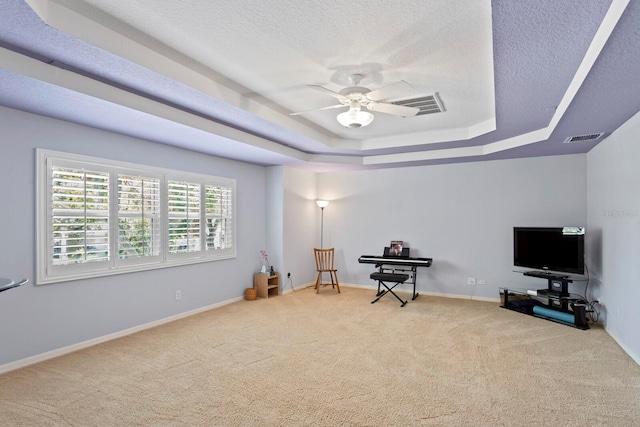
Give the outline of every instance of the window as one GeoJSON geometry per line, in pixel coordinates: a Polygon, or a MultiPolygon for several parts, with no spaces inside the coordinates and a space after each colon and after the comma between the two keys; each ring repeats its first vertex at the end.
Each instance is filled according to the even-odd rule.
{"type": "Polygon", "coordinates": [[[129,174],[118,174],[118,256],[121,260],[136,259],[131,263],[138,263],[142,259],[156,261],[161,254],[160,193],[160,178],[138,176],[129,174]]]}
{"type": "Polygon", "coordinates": [[[235,180],[204,175],[187,173],[38,149],[37,186],[37,234],[38,244],[37,283],[48,283],[230,258],[237,256],[233,239],[235,224],[235,180]]]}
{"type": "Polygon", "coordinates": [[[51,172],[51,237],[53,246],[52,257],[52,265],[59,266],[80,263],[101,263],[109,260],[109,176],[108,172],[58,166],[53,166],[51,172]]]}
{"type": "Polygon", "coordinates": [[[196,183],[172,181],[168,181],[168,190],[169,254],[189,252],[196,252],[201,250],[201,198],[200,185],[196,183]]]}
{"type": "Polygon", "coordinates": [[[206,250],[217,250],[226,249],[232,247],[233,235],[231,225],[233,222],[231,216],[233,211],[232,206],[233,197],[231,189],[228,187],[206,185],[205,188],[205,200],[206,240],[206,250]]]}

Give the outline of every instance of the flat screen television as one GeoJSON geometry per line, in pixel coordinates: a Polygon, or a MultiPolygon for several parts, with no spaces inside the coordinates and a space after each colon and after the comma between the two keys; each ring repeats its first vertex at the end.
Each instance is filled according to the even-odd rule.
{"type": "Polygon", "coordinates": [[[514,265],[518,267],[554,272],[576,274],[584,274],[584,243],[585,231],[584,227],[514,227],[514,265]]]}

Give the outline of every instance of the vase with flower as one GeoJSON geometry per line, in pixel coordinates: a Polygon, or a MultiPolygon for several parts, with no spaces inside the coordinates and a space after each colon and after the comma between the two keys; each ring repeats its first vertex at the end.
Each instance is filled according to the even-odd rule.
{"type": "Polygon", "coordinates": [[[261,249],[260,254],[263,260],[263,264],[262,266],[261,273],[265,274],[269,274],[269,270],[273,271],[273,268],[269,266],[268,256],[266,251],[261,249]]]}

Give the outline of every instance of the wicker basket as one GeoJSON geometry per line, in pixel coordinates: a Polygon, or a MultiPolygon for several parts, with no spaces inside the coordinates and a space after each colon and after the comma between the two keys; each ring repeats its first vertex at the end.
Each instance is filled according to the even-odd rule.
{"type": "Polygon", "coordinates": [[[245,299],[248,300],[256,300],[257,294],[257,290],[254,288],[246,288],[245,291],[245,299]]]}

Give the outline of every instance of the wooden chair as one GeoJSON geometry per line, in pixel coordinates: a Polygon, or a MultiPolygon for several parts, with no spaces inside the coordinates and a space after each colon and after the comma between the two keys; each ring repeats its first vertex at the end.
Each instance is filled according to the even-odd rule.
{"type": "Polygon", "coordinates": [[[322,274],[326,272],[330,274],[331,282],[333,288],[336,288],[340,294],[340,289],[336,271],[334,267],[334,248],[322,249],[314,248],[316,267],[318,274],[315,286],[318,294],[319,292],[322,278],[322,274]]]}

